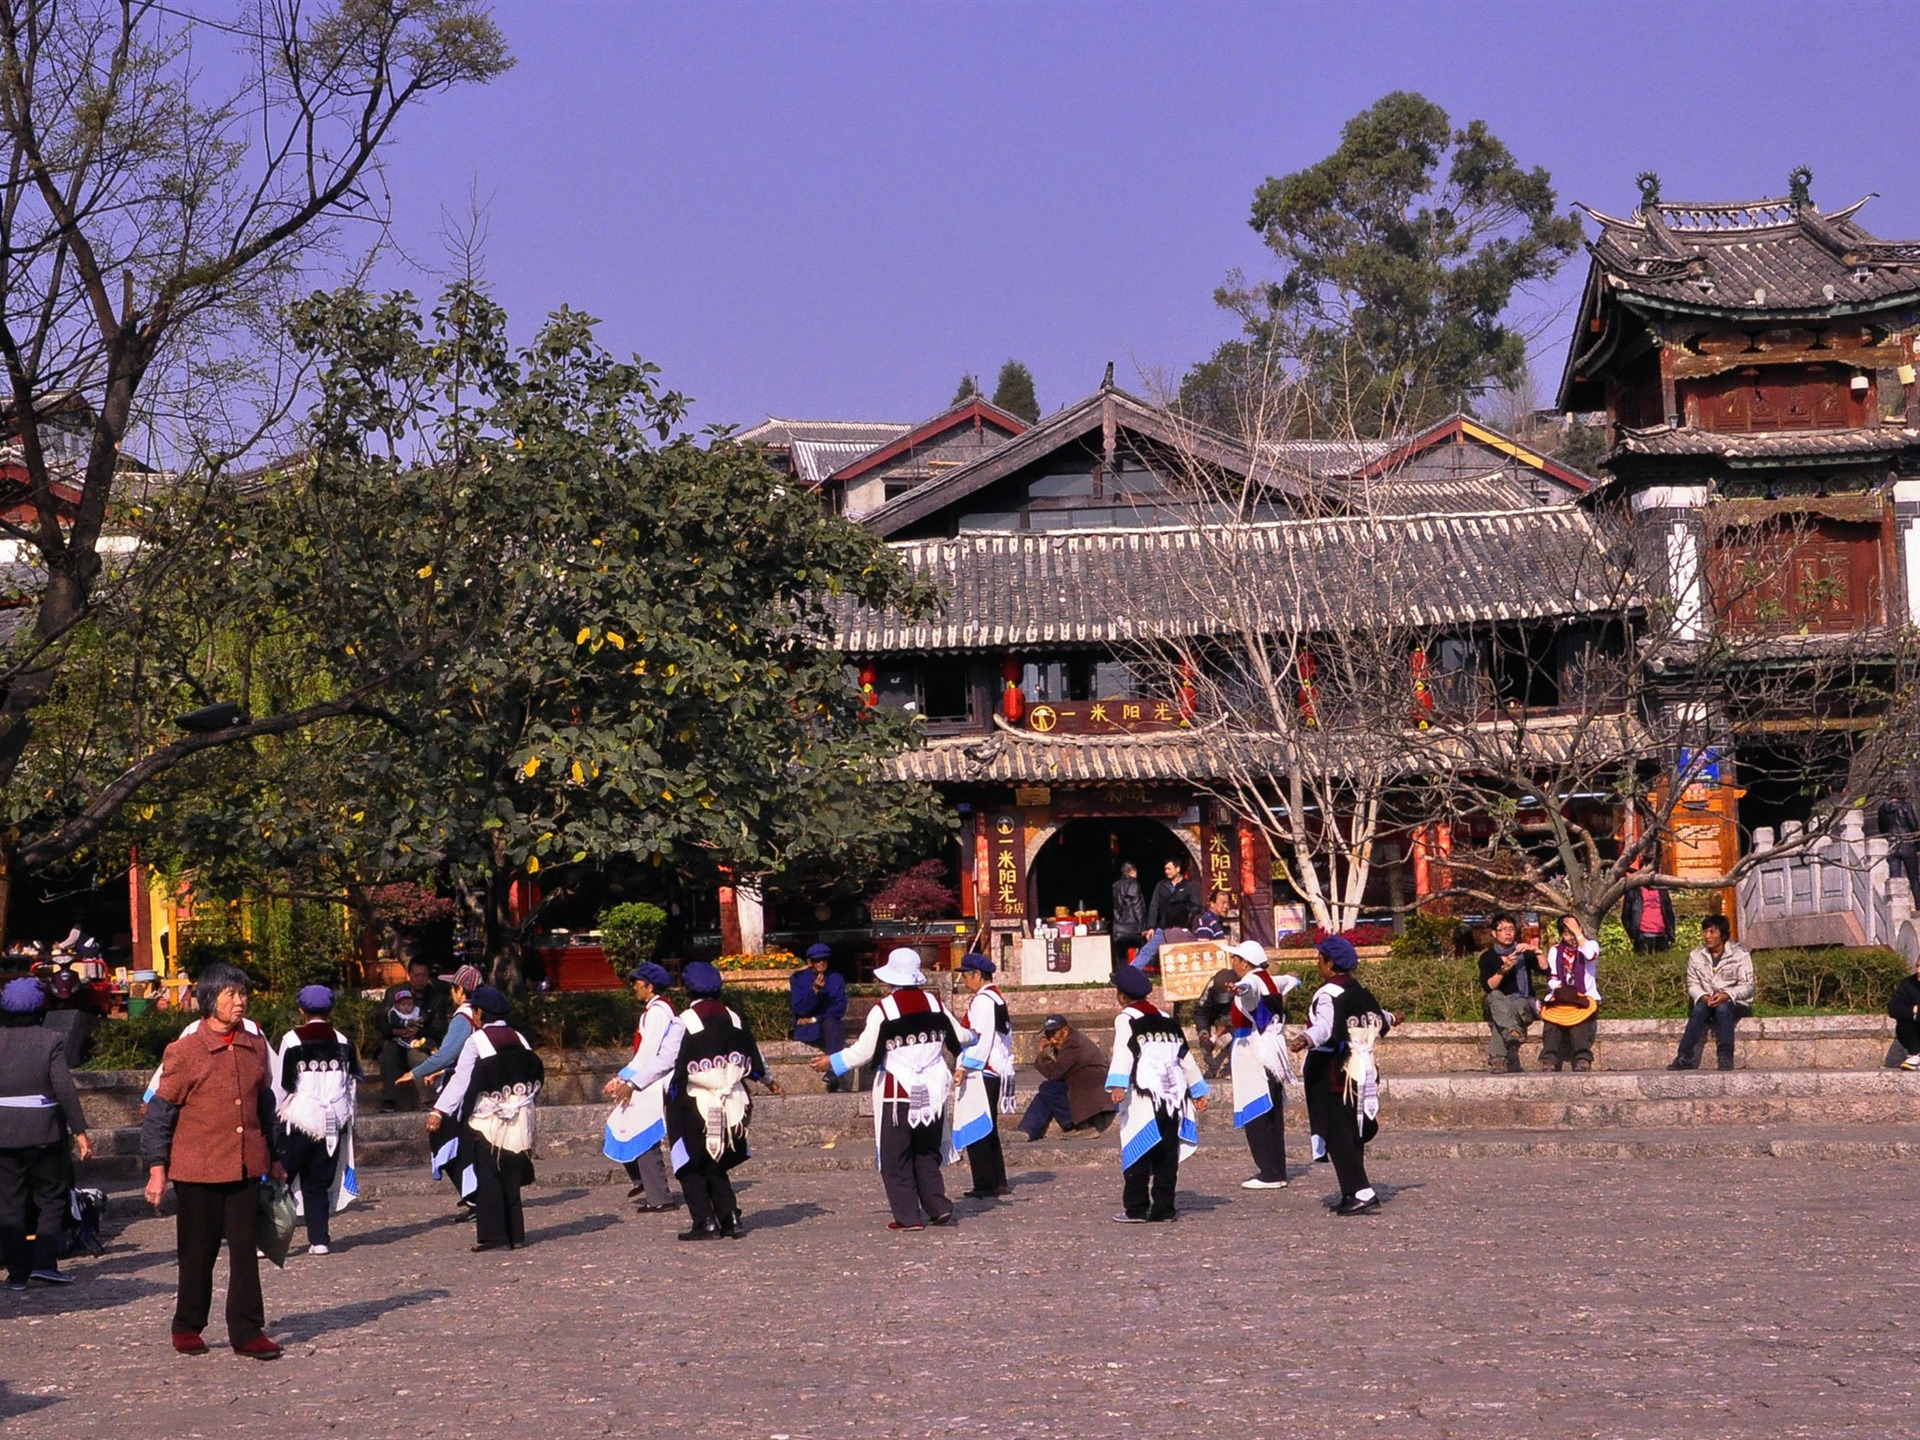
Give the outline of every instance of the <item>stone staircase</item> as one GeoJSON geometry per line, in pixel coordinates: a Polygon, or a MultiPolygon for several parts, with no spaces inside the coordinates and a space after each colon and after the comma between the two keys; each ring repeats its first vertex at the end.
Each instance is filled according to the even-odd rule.
{"type": "MultiPolygon", "coordinates": [[[[1382,1045],[1383,1153],[1466,1154],[1545,1150],[1563,1154],[1772,1153],[1788,1142],[1920,1147],[1920,1074],[1888,1069],[1891,1022],[1872,1016],[1755,1019],[1742,1025],[1736,1071],[1668,1072],[1681,1026],[1678,1020],[1604,1021],[1592,1073],[1486,1074],[1484,1027],[1454,1024],[1403,1025],[1382,1045]]],[[[871,1101],[866,1093],[828,1094],[807,1064],[814,1051],[779,1040],[763,1047],[772,1071],[788,1094],[755,1097],[755,1161],[795,1169],[865,1168],[872,1164],[871,1101]]],[[[548,1056],[548,1083],[541,1114],[540,1169],[547,1183],[601,1183],[621,1174],[599,1154],[607,1105],[599,1089],[629,1056],[607,1049],[548,1056]]],[[[125,1184],[138,1177],[138,1117],[145,1072],[80,1072],[78,1077],[98,1155],[82,1172],[90,1183],[125,1184]]],[[[364,1085],[355,1142],[363,1184],[426,1189],[424,1117],[416,1111],[380,1112],[378,1082],[364,1085]]],[[[1105,1042],[1113,1011],[1105,991],[1071,991],[1015,1008],[1019,1058],[1030,1060],[1041,1014],[1058,1011],[1105,1042]]],[[[1112,1164],[1113,1137],[1054,1137],[1029,1145],[1004,1115],[1010,1165],[1112,1164]]],[[[1235,1144],[1224,1102],[1201,1120],[1206,1144],[1235,1144]]],[[[1288,1126],[1297,1152],[1305,1115],[1296,1095],[1288,1126]]],[[[1021,1084],[1028,1093],[1038,1077],[1026,1069],[1021,1084]]]]}

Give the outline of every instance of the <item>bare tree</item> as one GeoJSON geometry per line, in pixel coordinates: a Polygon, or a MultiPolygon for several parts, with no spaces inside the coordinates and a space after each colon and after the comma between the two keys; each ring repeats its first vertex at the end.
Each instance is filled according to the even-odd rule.
{"type": "MultiPolygon", "coordinates": [[[[216,477],[281,421],[300,386],[281,323],[286,300],[321,266],[376,243],[386,216],[377,160],[402,116],[428,95],[500,74],[512,62],[481,0],[253,0],[216,22],[152,0],[0,0],[0,126],[9,150],[0,203],[0,359],[6,367],[5,430],[24,484],[11,503],[30,518],[0,521],[0,534],[27,571],[19,588],[34,617],[0,676],[0,787],[11,782],[35,739],[34,716],[52,694],[76,632],[94,614],[101,585],[167,561],[149,550],[106,563],[139,519],[124,508],[146,481],[128,456],[134,441],[177,487],[216,477]]],[[[224,743],[300,723],[299,716],[270,716],[193,743],[224,743]]],[[[119,776],[115,795],[148,774],[152,765],[119,776]]]]}

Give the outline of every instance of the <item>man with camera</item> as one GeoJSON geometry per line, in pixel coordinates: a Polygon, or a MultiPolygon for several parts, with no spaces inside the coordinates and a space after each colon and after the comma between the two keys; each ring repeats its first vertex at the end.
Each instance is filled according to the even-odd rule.
{"type": "Polygon", "coordinates": [[[1541,967],[1537,949],[1520,945],[1516,917],[1503,911],[1493,917],[1490,946],[1479,956],[1479,972],[1483,988],[1483,1010],[1490,1030],[1488,1070],[1499,1073],[1518,1073],[1522,1070],[1520,1051],[1539,1009],[1534,994],[1533,972],[1541,967]]]}

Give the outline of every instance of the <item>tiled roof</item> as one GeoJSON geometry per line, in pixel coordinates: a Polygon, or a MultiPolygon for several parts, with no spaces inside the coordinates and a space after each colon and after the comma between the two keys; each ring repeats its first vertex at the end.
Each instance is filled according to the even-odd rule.
{"type": "Polygon", "coordinates": [[[1881,457],[1920,445],[1920,430],[1894,426],[1855,429],[1749,434],[1725,434],[1690,427],[1666,425],[1623,429],[1610,458],[1626,456],[1716,457],[1736,464],[1810,458],[1881,457]]]}
{"type": "MultiPolygon", "coordinates": [[[[940,784],[1077,784],[1217,780],[1259,769],[1281,772],[1289,746],[1274,734],[1231,733],[1221,727],[1139,736],[1040,736],[1000,724],[992,735],[940,736],[887,762],[892,779],[940,784]]],[[[1544,765],[1569,763],[1576,746],[1581,754],[1574,763],[1590,763],[1598,758],[1644,753],[1650,743],[1643,727],[1627,716],[1594,717],[1571,715],[1529,715],[1524,735],[1506,721],[1489,722],[1466,733],[1408,731],[1400,767],[1404,773],[1428,772],[1463,763],[1501,732],[1500,751],[1512,743],[1524,744],[1527,756],[1544,765]]],[[[1330,763],[1324,748],[1308,757],[1317,767],[1330,763]]],[[[1314,743],[1323,746],[1338,742],[1329,735],[1314,743]]]]}
{"type": "Polygon", "coordinates": [[[1587,583],[1604,583],[1592,561],[1606,549],[1593,517],[1571,506],[1480,514],[1435,514],[1274,522],[1233,527],[994,533],[903,543],[894,547],[910,567],[944,591],[943,611],[921,621],[845,606],[837,619],[842,648],[854,652],[1002,649],[1136,641],[1208,634],[1223,628],[1229,592],[1238,615],[1270,616],[1275,627],[1307,630],[1365,615],[1423,627],[1579,613],[1616,604],[1617,598],[1587,593],[1587,583]]]}
{"type": "Polygon", "coordinates": [[[1920,242],[1884,242],[1864,230],[1852,218],[1867,201],[1825,216],[1814,205],[1785,198],[1730,204],[1652,204],[1623,219],[1587,209],[1602,231],[1589,248],[1615,290],[1683,310],[1762,314],[1873,309],[1920,292],[1920,242]]]}
{"type": "Polygon", "coordinates": [[[1532,490],[1504,472],[1496,471],[1481,475],[1457,477],[1439,476],[1388,475],[1351,482],[1346,504],[1358,512],[1382,515],[1411,515],[1453,511],[1482,513],[1533,510],[1542,503],[1532,490]]]}
{"type": "Polygon", "coordinates": [[[797,440],[805,440],[862,445],[868,450],[887,443],[912,428],[908,423],[789,419],[769,416],[767,420],[732,436],[735,442],[757,444],[774,448],[788,448],[797,440]]]}

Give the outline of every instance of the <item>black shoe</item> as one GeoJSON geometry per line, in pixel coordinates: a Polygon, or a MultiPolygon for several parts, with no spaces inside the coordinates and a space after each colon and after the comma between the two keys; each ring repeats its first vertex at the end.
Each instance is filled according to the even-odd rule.
{"type": "Polygon", "coordinates": [[[718,1223],[720,1232],[723,1236],[736,1240],[743,1239],[745,1234],[742,1211],[736,1209],[729,1215],[720,1219],[718,1223]]]}
{"type": "Polygon", "coordinates": [[[512,1248],[510,1242],[502,1241],[477,1243],[470,1247],[471,1253],[481,1253],[512,1248]]]}
{"type": "Polygon", "coordinates": [[[1698,1068],[1698,1061],[1686,1059],[1683,1055],[1670,1062],[1666,1068],[1670,1071],[1690,1071],[1698,1068]]]}
{"type": "Polygon", "coordinates": [[[929,1224],[936,1227],[945,1227],[955,1223],[955,1215],[950,1211],[944,1214],[929,1217],[929,1224]]]}
{"type": "Polygon", "coordinates": [[[1332,1212],[1336,1215],[1343,1216],[1351,1216],[1377,1213],[1380,1208],[1380,1202],[1377,1195],[1364,1200],[1352,1197],[1342,1199],[1332,1212]]]}
{"type": "Polygon", "coordinates": [[[678,1208],[678,1201],[669,1201],[661,1204],[651,1204],[643,1203],[635,1206],[635,1213],[646,1214],[668,1212],[678,1208]]]}
{"type": "Polygon", "coordinates": [[[646,1189],[645,1184],[634,1184],[629,1189],[625,1198],[629,1200],[637,1200],[644,1196],[646,1189]]]}
{"type": "Polygon", "coordinates": [[[1717,1056],[1717,1067],[1719,1071],[1731,1071],[1735,1068],[1734,1057],[1730,1051],[1717,1056]]]}
{"type": "Polygon", "coordinates": [[[722,1233],[717,1221],[695,1221],[689,1229],[678,1234],[677,1238],[682,1241],[703,1241],[721,1238],[722,1233]]]}

